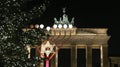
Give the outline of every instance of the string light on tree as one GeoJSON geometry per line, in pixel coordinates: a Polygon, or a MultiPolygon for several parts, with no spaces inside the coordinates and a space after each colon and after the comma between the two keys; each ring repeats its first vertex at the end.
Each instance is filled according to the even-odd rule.
{"type": "Polygon", "coordinates": [[[38,24],[37,26],[31,26],[32,30],[31,30],[24,32],[23,33],[22,28],[24,28],[28,27],[29,24],[31,20],[41,16],[43,14],[47,7],[49,3],[47,2],[49,1],[44,0],[44,2],[43,2],[36,6],[37,5],[32,4],[32,2],[34,2],[37,0],[4,0],[0,1],[0,31],[1,31],[0,36],[1,40],[0,38],[0,58],[2,58],[2,60],[0,60],[1,61],[5,64],[4,65],[0,67],[9,67],[7,66],[12,67],[35,67],[40,61],[38,63],[38,60],[34,58],[32,59],[28,59],[28,56],[29,52],[28,54],[29,48],[27,52],[26,44],[28,44],[32,43],[32,45],[35,45],[39,43],[41,39],[37,37],[41,37],[41,38],[46,36],[44,31],[41,31],[41,29],[37,29],[33,30],[34,27],[38,28],[38,24]],[[31,4],[30,3],[31,1],[31,3],[33,7],[29,8],[31,9],[25,8],[23,8],[27,6],[27,3],[31,4]]]}

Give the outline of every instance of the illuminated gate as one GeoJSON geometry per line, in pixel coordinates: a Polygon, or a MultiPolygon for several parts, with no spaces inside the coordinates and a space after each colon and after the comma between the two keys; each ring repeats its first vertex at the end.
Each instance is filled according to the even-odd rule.
{"type": "MultiPolygon", "coordinates": [[[[54,24],[52,28],[51,28],[49,32],[50,32],[50,36],[51,36],[50,38],[52,42],[57,43],[57,47],[60,49],[70,49],[70,56],[67,57],[70,57],[70,66],[73,67],[80,67],[79,64],[79,60],[80,62],[81,60],[79,56],[83,55],[82,54],[78,55],[80,54],[78,53],[80,49],[83,49],[84,50],[83,53],[84,54],[82,59],[83,59],[83,63],[84,65],[82,66],[87,67],[95,67],[95,66],[91,64],[94,64],[95,60],[91,60],[93,59],[91,58],[95,56],[91,56],[94,55],[94,49],[97,49],[99,53],[97,56],[98,56],[98,60],[97,60],[95,61],[100,61],[98,63],[99,66],[100,64],[100,67],[109,67],[108,54],[108,41],[110,37],[110,36],[107,35],[107,28],[77,28],[73,26],[74,24],[74,16],[71,21],[68,20],[68,16],[65,14],[65,10],[64,8],[63,13],[64,13],[62,18],[60,18],[59,22],[55,17],[54,20],[54,24]]],[[[53,57],[53,59],[49,62],[51,63],[51,67],[57,67],[60,65],[58,64],[63,64],[64,66],[65,62],[60,62],[59,59],[60,56],[59,55],[58,57],[59,53],[56,53],[55,57],[53,57]]],[[[40,65],[40,67],[44,67],[44,62],[41,62],[40,65]]],[[[80,64],[81,63],[82,63],[81,61],[80,64]]]]}

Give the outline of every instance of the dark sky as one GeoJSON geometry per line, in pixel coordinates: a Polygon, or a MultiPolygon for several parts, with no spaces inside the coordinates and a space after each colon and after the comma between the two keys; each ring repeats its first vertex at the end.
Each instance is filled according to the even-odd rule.
{"type": "Polygon", "coordinates": [[[108,28],[108,35],[112,36],[111,37],[108,44],[109,44],[109,55],[112,56],[120,56],[120,51],[119,53],[120,49],[119,35],[118,31],[119,33],[119,24],[118,24],[120,20],[119,19],[120,15],[119,13],[120,11],[118,7],[116,6],[120,6],[116,3],[114,5],[114,3],[109,1],[109,4],[108,2],[98,1],[99,2],[92,1],[94,2],[90,1],[91,2],[72,0],[52,0],[49,6],[46,11],[41,17],[41,18],[38,19],[38,17],[36,20],[32,21],[32,23],[36,23],[41,24],[41,23],[47,26],[47,25],[52,26],[54,22],[53,23],[54,19],[52,18],[56,17],[58,20],[62,15],[62,8],[66,7],[66,13],[69,17],[70,21],[72,17],[75,17],[75,26],[81,28],[108,28]]]}

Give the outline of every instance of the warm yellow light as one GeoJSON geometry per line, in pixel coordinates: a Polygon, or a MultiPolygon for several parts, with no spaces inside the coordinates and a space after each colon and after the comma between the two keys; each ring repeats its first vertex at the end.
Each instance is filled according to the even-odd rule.
{"type": "Polygon", "coordinates": [[[39,28],[39,25],[37,24],[36,23],[35,28],[39,28]]]}

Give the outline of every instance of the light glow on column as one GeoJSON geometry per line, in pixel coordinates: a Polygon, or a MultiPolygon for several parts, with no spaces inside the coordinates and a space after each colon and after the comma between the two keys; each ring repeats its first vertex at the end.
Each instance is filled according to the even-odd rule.
{"type": "Polygon", "coordinates": [[[100,47],[101,53],[101,66],[103,67],[103,46],[100,47]]]}

